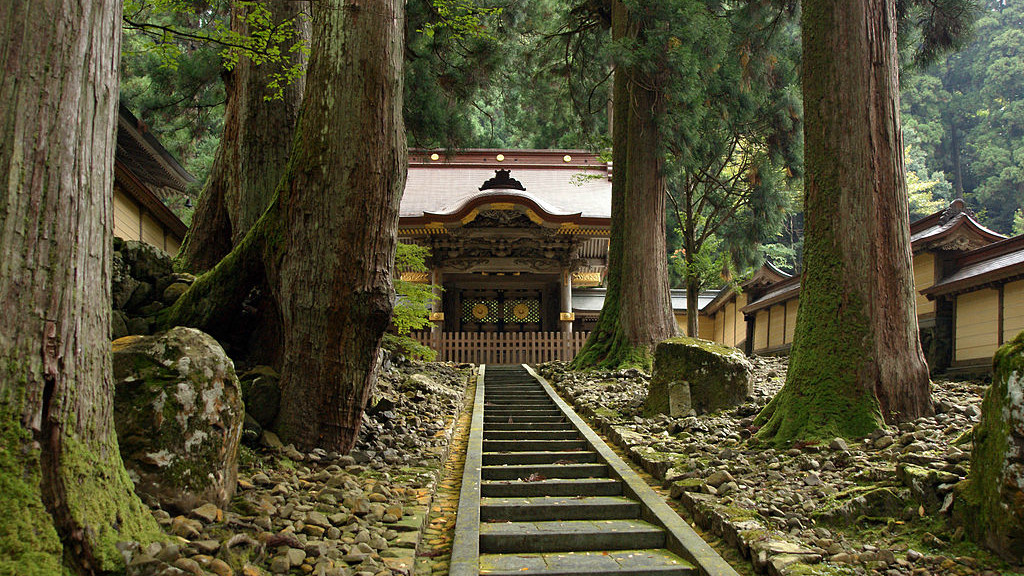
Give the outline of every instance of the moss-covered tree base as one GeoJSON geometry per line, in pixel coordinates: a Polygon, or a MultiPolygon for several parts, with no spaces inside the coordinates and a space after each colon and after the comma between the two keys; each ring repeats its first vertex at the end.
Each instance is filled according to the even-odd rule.
{"type": "Polygon", "coordinates": [[[884,424],[876,400],[869,394],[856,394],[841,381],[825,382],[809,385],[799,391],[788,385],[782,389],[762,411],[755,420],[755,425],[760,427],[757,436],[778,446],[785,446],[797,440],[803,441],[826,440],[837,437],[856,438],[865,436],[884,424]]]}
{"type": "Polygon", "coordinates": [[[41,477],[38,451],[19,451],[14,448],[31,443],[25,430],[17,424],[18,416],[8,410],[6,406],[0,403],[0,443],[4,448],[0,450],[0,510],[4,510],[4,518],[0,525],[0,574],[6,575],[21,574],[32,576],[48,576],[60,573],[62,546],[54,527],[52,519],[42,501],[40,490],[41,477]]]}
{"type": "Polygon", "coordinates": [[[570,364],[570,370],[589,370],[602,369],[611,370],[635,368],[650,372],[653,364],[653,346],[632,345],[621,331],[616,330],[612,335],[606,332],[596,333],[589,338],[585,345],[570,364]]]}

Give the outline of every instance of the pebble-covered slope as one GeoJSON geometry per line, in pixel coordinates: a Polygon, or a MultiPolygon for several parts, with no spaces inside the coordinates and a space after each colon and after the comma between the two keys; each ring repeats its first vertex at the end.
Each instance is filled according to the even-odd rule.
{"type": "Polygon", "coordinates": [[[660,481],[696,522],[742,552],[759,574],[872,574],[895,576],[1024,574],[1024,569],[1006,565],[966,541],[949,523],[952,485],[965,477],[969,465],[970,443],[965,435],[978,420],[984,384],[978,381],[938,381],[932,386],[937,415],[876,432],[861,440],[796,445],[786,450],[776,450],[752,438],[754,416],[783,385],[787,366],[784,358],[754,358],[756,379],[754,395],[738,408],[700,417],[639,417],[649,377],[638,371],[570,373],[557,363],[546,365],[541,370],[592,424],[627,453],[630,459],[660,481]]]}
{"type": "Polygon", "coordinates": [[[439,363],[409,365],[390,370],[380,378],[364,420],[356,448],[348,456],[317,449],[306,454],[276,442],[273,435],[264,436],[264,447],[248,453],[240,464],[238,494],[224,510],[208,504],[176,517],[160,509],[152,511],[171,537],[170,541],[140,549],[135,545],[123,545],[132,576],[311,574],[326,576],[383,576],[412,574],[415,550],[451,441],[454,424],[463,407],[465,387],[473,372],[470,367],[439,363]]]}

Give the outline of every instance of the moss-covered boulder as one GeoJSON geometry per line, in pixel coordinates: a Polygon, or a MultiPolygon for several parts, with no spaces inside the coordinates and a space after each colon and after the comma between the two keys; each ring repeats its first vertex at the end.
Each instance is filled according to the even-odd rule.
{"type": "Polygon", "coordinates": [[[957,487],[957,492],[962,498],[956,505],[956,516],[973,539],[992,550],[1007,560],[1017,563],[1024,561],[1024,331],[1014,339],[1000,348],[995,355],[993,380],[983,399],[981,420],[974,430],[974,441],[968,478],[957,487]]]}
{"type": "Polygon", "coordinates": [[[115,400],[115,422],[122,457],[140,495],[146,500],[154,499],[165,507],[186,512],[204,501],[224,507],[233,495],[237,481],[237,461],[244,416],[241,392],[232,362],[213,338],[195,329],[180,327],[152,336],[129,336],[113,342],[113,366],[116,383],[115,400]]]}
{"type": "Polygon", "coordinates": [[[678,337],[661,342],[656,346],[650,390],[643,411],[645,415],[666,414],[673,416],[683,416],[694,410],[698,415],[741,404],[753,391],[753,367],[740,350],[705,340],[685,337],[678,337]]]}

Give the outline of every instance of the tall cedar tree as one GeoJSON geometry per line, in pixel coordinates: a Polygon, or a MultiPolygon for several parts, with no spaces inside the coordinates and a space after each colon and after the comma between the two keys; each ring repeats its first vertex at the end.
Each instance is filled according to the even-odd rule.
{"type": "Polygon", "coordinates": [[[267,211],[228,256],[198,280],[165,316],[166,323],[191,325],[213,331],[236,318],[250,289],[265,282],[280,314],[282,398],[278,429],[283,439],[302,447],[318,447],[346,451],[354,444],[366,399],[375,378],[381,337],[389,322],[394,294],[391,282],[399,199],[404,188],[407,157],[402,111],[402,74],[404,3],[396,0],[328,0],[313,5],[311,54],[299,123],[287,170],[267,211]]]}
{"type": "MultiPolygon", "coordinates": [[[[671,307],[666,254],[664,157],[660,142],[657,120],[664,112],[666,100],[660,89],[665,62],[660,60],[652,64],[623,58],[615,64],[613,94],[615,126],[613,133],[612,227],[610,240],[606,299],[595,328],[573,363],[573,368],[632,366],[650,367],[653,348],[657,342],[679,334],[671,307]]],[[[611,15],[612,36],[614,41],[624,44],[643,41],[644,26],[622,1],[613,1],[611,15]]]]}
{"type": "MultiPolygon", "coordinates": [[[[187,234],[179,256],[179,266],[189,271],[200,272],[210,269],[237,245],[269,205],[287,167],[305,85],[305,77],[300,77],[282,89],[280,97],[269,100],[271,75],[281,64],[255,65],[248,55],[243,54],[233,68],[223,74],[227,99],[224,122],[224,130],[209,178],[199,198],[192,226],[187,234]]],[[[296,36],[280,48],[287,53],[298,42],[309,41],[309,23],[300,3],[289,0],[268,0],[266,6],[275,25],[295,24],[296,36]]],[[[252,8],[248,3],[231,2],[231,27],[240,35],[249,35],[246,12],[252,8]]],[[[302,51],[292,51],[292,63],[302,58],[302,51]]]]}
{"type": "Polygon", "coordinates": [[[802,283],[796,331],[786,385],[757,418],[761,436],[779,444],[795,439],[863,436],[884,423],[907,421],[932,413],[928,373],[919,342],[914,299],[907,200],[899,112],[895,9],[892,0],[806,0],[802,5],[806,172],[805,195],[806,234],[802,283]]]}
{"type": "Polygon", "coordinates": [[[135,494],[119,454],[113,420],[113,392],[109,340],[112,227],[111,197],[116,125],[120,1],[114,0],[40,0],[7,3],[0,13],[0,172],[6,175],[0,205],[0,399],[0,505],[5,516],[0,525],[0,574],[94,574],[123,568],[123,560],[113,544],[123,540],[148,540],[159,536],[160,529],[135,494]]]}

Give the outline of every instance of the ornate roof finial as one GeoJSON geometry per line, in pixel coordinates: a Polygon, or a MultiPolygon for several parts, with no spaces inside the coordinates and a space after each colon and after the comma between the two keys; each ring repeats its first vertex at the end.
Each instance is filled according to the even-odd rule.
{"type": "Polygon", "coordinates": [[[525,186],[517,180],[510,177],[510,170],[504,169],[499,169],[495,171],[495,177],[487,180],[483,184],[479,189],[480,191],[494,189],[513,189],[522,191],[526,191],[525,186]]]}

